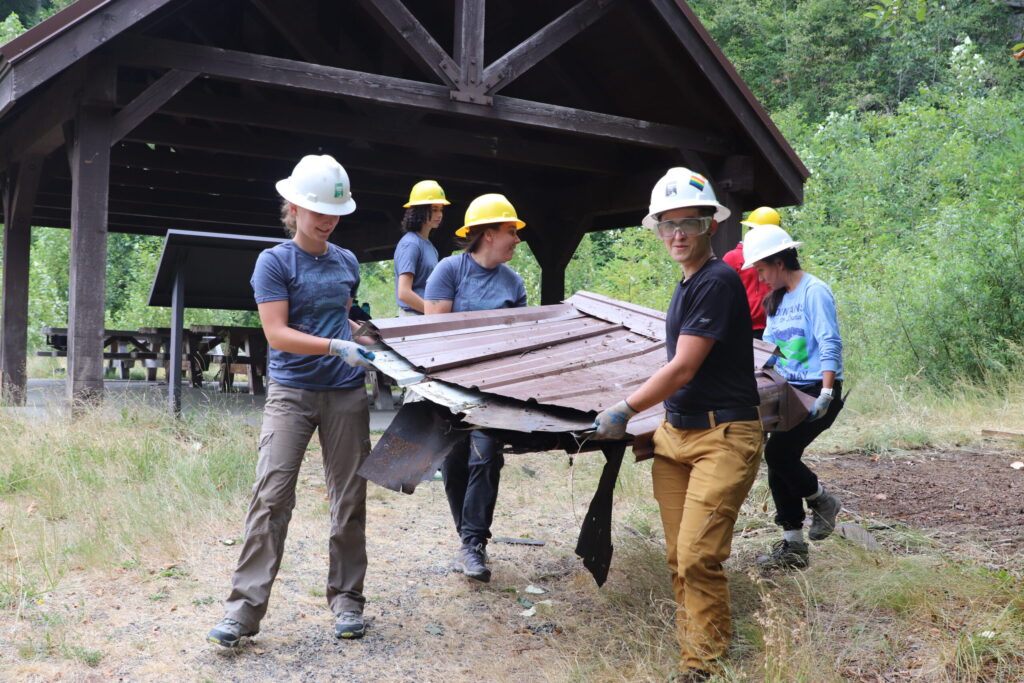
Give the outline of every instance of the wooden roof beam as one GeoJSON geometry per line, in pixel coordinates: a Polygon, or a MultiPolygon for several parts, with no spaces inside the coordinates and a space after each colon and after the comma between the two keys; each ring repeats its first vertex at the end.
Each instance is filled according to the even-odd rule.
{"type": "MultiPolygon", "coordinates": [[[[244,99],[183,91],[163,106],[161,112],[170,115],[212,121],[226,122],[349,140],[357,139],[386,144],[412,147],[422,150],[479,157],[511,162],[601,173],[614,173],[620,165],[620,155],[614,150],[606,150],[594,145],[565,145],[449,129],[416,123],[415,128],[394,125],[382,117],[359,116],[274,102],[265,101],[254,107],[244,99]]],[[[128,97],[132,96],[133,88],[126,86],[119,89],[128,97]]]]}
{"type": "MultiPolygon", "coordinates": [[[[213,152],[222,152],[245,157],[294,161],[301,155],[319,150],[329,154],[331,146],[321,141],[297,139],[273,139],[236,130],[219,130],[178,125],[170,122],[151,119],[128,134],[124,140],[213,152]]],[[[404,152],[370,151],[350,148],[334,152],[348,169],[379,170],[387,168],[390,173],[407,176],[433,176],[440,180],[449,180],[480,185],[494,185],[510,173],[497,166],[459,160],[430,161],[404,152]]]]}
{"type": "Polygon", "coordinates": [[[678,0],[649,0],[660,17],[676,37],[678,42],[708,79],[714,89],[735,115],[741,127],[775,170],[781,182],[797,203],[801,202],[803,197],[803,181],[808,172],[766,113],[752,104],[755,100],[747,87],[726,59],[716,59],[714,52],[718,51],[689,7],[678,0]]]}
{"type": "Polygon", "coordinates": [[[581,0],[581,1],[508,52],[485,69],[482,78],[482,84],[487,94],[492,95],[503,88],[602,17],[609,11],[618,0],[581,0]]]}
{"type": "Polygon", "coordinates": [[[676,126],[495,95],[491,106],[451,101],[448,88],[443,86],[266,56],[140,36],[125,36],[113,50],[118,61],[127,65],[197,70],[211,77],[243,82],[258,83],[291,90],[413,108],[438,113],[490,120],[614,141],[658,148],[683,148],[723,155],[731,150],[727,140],[704,132],[676,126]]]}
{"type": "Polygon", "coordinates": [[[423,70],[435,76],[441,82],[450,87],[456,87],[461,74],[461,69],[442,47],[438,44],[427,30],[400,0],[361,0],[362,6],[393,38],[401,49],[423,70]]]}
{"type": "Polygon", "coordinates": [[[110,144],[112,146],[122,139],[125,135],[154,113],[171,98],[198,76],[198,72],[171,69],[148,87],[125,106],[113,118],[110,144]]]}
{"type": "Polygon", "coordinates": [[[65,73],[55,79],[18,118],[7,124],[7,131],[3,138],[7,144],[0,152],[0,168],[6,168],[26,154],[46,156],[65,143],[64,128],[69,119],[75,98],[81,91],[84,79],[84,63],[72,67],[65,73]]]}
{"type": "Polygon", "coordinates": [[[81,60],[87,55],[130,28],[149,18],[156,12],[176,0],[136,0],[128,10],[113,3],[97,10],[65,31],[60,40],[46,42],[36,49],[27,49],[17,55],[12,61],[15,68],[8,70],[0,79],[0,116],[7,113],[15,103],[37,87],[81,60]]]}

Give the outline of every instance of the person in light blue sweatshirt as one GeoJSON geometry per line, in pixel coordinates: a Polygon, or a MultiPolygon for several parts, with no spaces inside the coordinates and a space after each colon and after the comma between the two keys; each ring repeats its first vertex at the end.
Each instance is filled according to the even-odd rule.
{"type": "Polygon", "coordinates": [[[763,340],[777,344],[782,354],[774,368],[796,389],[814,397],[814,403],[807,420],[788,431],[771,433],[765,448],[769,485],[776,508],[775,522],[783,528],[783,539],[775,544],[771,553],[757,559],[763,570],[807,567],[809,562],[808,545],[804,539],[805,501],[813,516],[808,538],[822,541],[832,533],[842,502],[823,488],[814,472],[802,460],[803,452],[811,442],[832,425],[843,406],[842,393],[843,367],[841,341],[834,297],[827,284],[800,268],[797,249],[803,243],[795,241],[779,226],[763,225],[749,231],[744,239],[745,269],[756,268],[759,279],[772,289],[762,303],[768,318],[763,340]]]}

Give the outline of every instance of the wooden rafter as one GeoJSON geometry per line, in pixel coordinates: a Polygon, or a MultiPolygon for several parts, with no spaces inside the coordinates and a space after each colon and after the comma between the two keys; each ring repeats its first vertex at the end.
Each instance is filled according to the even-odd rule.
{"type": "Polygon", "coordinates": [[[266,85],[292,90],[414,108],[431,112],[491,120],[658,148],[682,148],[725,155],[731,148],[727,141],[707,133],[676,126],[495,95],[492,107],[482,107],[474,104],[450,101],[449,91],[443,86],[266,56],[159,39],[125,36],[115,51],[115,57],[122,64],[200,71],[211,77],[266,85]]]}
{"type": "MultiPolygon", "coordinates": [[[[355,115],[276,102],[267,101],[254,108],[244,99],[205,94],[182,93],[165,104],[161,112],[170,115],[210,121],[247,125],[346,140],[356,139],[393,145],[400,145],[425,151],[472,156],[495,160],[601,173],[614,172],[622,162],[617,151],[592,145],[572,145],[551,143],[451,129],[419,123],[413,128],[389,121],[387,116],[355,115]]],[[[123,85],[118,92],[130,97],[133,90],[123,85]]]]}
{"type": "Polygon", "coordinates": [[[436,41],[421,23],[405,6],[401,0],[361,0],[362,5],[392,36],[403,51],[422,68],[437,77],[439,81],[451,87],[457,87],[461,74],[461,68],[436,41]]]}
{"type": "Polygon", "coordinates": [[[728,63],[719,60],[707,49],[702,27],[687,18],[687,14],[692,14],[688,7],[683,7],[678,0],[649,0],[659,15],[703,73],[707,74],[709,82],[726,104],[735,114],[737,120],[759,150],[775,169],[786,188],[799,202],[803,195],[803,179],[798,168],[786,154],[784,150],[787,144],[765,113],[756,109],[752,95],[745,96],[746,87],[739,79],[728,63]]]}
{"type": "Polygon", "coordinates": [[[140,124],[198,76],[198,72],[172,69],[158,79],[137,96],[113,117],[110,145],[116,144],[130,131],[140,124]]]}
{"type": "Polygon", "coordinates": [[[606,14],[618,0],[581,0],[581,1],[488,66],[482,75],[482,85],[487,94],[492,95],[506,86],[606,14]]]}
{"type": "MultiPolygon", "coordinates": [[[[331,149],[320,141],[292,136],[288,138],[271,138],[234,128],[221,130],[180,125],[169,121],[152,119],[135,128],[124,140],[164,145],[176,148],[222,152],[247,157],[292,161],[305,150],[324,149],[325,154],[331,149]]],[[[387,167],[394,174],[413,177],[433,174],[439,180],[452,180],[472,184],[493,184],[499,170],[502,177],[516,177],[516,172],[472,160],[447,159],[443,165],[404,152],[360,149],[344,147],[345,166],[351,169],[375,170],[387,167]]]]}

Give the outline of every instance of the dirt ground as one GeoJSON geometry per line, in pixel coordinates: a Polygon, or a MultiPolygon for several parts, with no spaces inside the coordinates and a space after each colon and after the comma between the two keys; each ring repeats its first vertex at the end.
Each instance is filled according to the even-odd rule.
{"type": "MultiPolygon", "coordinates": [[[[562,625],[584,618],[597,588],[573,553],[578,527],[593,489],[600,457],[579,458],[572,476],[561,453],[508,457],[494,527],[495,535],[545,540],[545,546],[491,544],[494,578],[485,586],[448,572],[447,565],[457,545],[440,482],[426,482],[411,497],[370,486],[368,521],[367,615],[372,624],[365,639],[337,642],[323,595],[326,554],[326,502],[322,476],[315,456],[304,465],[284,562],[261,633],[233,652],[205,642],[204,634],[218,620],[238,550],[241,519],[209,520],[193,528],[184,553],[173,561],[140,559],[103,571],[72,570],[43,601],[16,614],[0,612],[0,679],[21,681],[202,680],[233,681],[454,681],[567,680],[567,670],[551,663],[573,659],[563,646],[562,625]],[[551,600],[525,617],[523,601],[551,600]],[[528,593],[527,586],[539,587],[545,594],[528,593]]],[[[809,457],[822,479],[844,499],[845,520],[871,526],[901,524],[916,528],[942,546],[968,547],[1001,566],[1024,555],[1024,471],[1010,468],[1024,453],[998,445],[981,449],[909,452],[872,458],[859,452],[809,457]]],[[[613,562],[609,586],[624,569],[613,562]]],[[[626,523],[622,509],[616,509],[617,523],[626,523]]]]}
{"type": "Polygon", "coordinates": [[[1015,469],[1010,465],[1024,460],[1024,452],[1004,443],[993,442],[965,449],[940,451],[932,450],[903,451],[874,458],[859,453],[840,453],[816,458],[814,468],[825,485],[833,488],[842,499],[846,516],[856,522],[858,516],[871,520],[868,525],[900,524],[920,531],[951,550],[971,550],[989,563],[1019,569],[1024,555],[1024,469],[1015,469]]]}

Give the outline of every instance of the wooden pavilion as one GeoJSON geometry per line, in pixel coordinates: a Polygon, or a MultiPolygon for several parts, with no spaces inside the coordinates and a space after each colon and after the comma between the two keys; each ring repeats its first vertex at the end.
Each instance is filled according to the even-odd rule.
{"type": "MultiPolygon", "coordinates": [[[[161,235],[170,229],[280,237],[275,180],[287,176],[296,160],[306,153],[331,153],[348,168],[359,210],[343,220],[334,237],[364,261],[390,259],[407,190],[420,178],[437,178],[445,187],[457,217],[472,197],[491,190],[507,193],[529,225],[522,233],[542,267],[542,300],[546,304],[563,298],[564,270],[585,232],[637,225],[646,208],[652,183],[670,166],[683,164],[708,176],[734,215],[717,237],[720,252],[738,239],[738,212],[763,204],[778,206],[800,203],[807,170],[683,0],[216,0],[81,0],[0,48],[0,168],[4,213],[1,382],[16,401],[24,389],[31,225],[71,228],[68,399],[75,400],[102,392],[106,246],[108,231],[161,235]]],[[[448,234],[439,237],[439,249],[451,247],[448,234]]]]}

